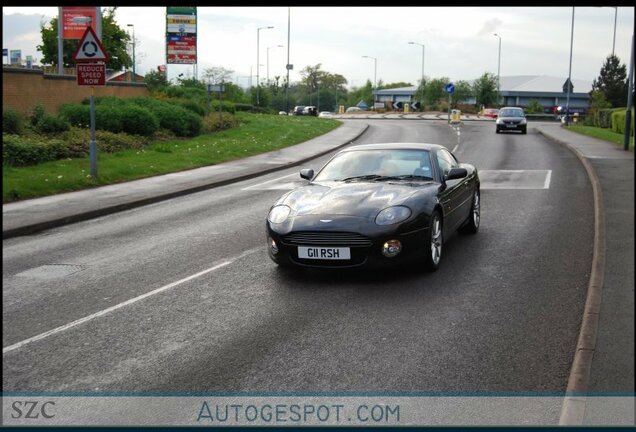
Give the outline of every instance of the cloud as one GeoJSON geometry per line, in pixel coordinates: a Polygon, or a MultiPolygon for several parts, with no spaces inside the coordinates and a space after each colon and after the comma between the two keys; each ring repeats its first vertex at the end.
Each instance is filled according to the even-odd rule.
{"type": "Polygon", "coordinates": [[[478,33],[477,36],[485,36],[490,35],[496,33],[503,23],[501,20],[497,18],[493,18],[485,22],[481,29],[478,33]]]}

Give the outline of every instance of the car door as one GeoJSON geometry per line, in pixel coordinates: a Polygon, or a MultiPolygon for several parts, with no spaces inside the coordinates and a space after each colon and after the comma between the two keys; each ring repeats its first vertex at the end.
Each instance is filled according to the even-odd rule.
{"type": "Polygon", "coordinates": [[[452,154],[445,149],[439,149],[436,153],[436,159],[438,167],[438,172],[441,177],[441,181],[443,185],[443,189],[440,193],[439,197],[444,213],[444,231],[445,237],[457,229],[459,225],[467,218],[466,202],[470,207],[470,190],[468,177],[460,179],[446,180],[446,177],[451,169],[459,166],[459,164],[452,154]]]}

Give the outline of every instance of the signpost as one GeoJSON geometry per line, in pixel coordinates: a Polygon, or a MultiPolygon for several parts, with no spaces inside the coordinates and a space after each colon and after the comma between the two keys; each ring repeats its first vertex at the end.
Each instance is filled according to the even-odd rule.
{"type": "Polygon", "coordinates": [[[100,40],[91,27],[87,27],[79,43],[76,51],[73,57],[76,63],[77,77],[77,83],[81,86],[91,86],[90,105],[90,116],[91,138],[89,146],[90,174],[93,179],[97,179],[97,151],[95,133],[95,118],[94,85],[106,86],[106,70],[105,63],[109,58],[100,40]]]}
{"type": "Polygon", "coordinates": [[[195,78],[196,80],[197,50],[197,7],[166,7],[166,64],[189,64],[194,66],[195,78]]]}
{"type": "Polygon", "coordinates": [[[448,121],[450,124],[451,120],[451,96],[453,92],[454,94],[455,87],[453,83],[449,83],[445,85],[444,90],[444,91],[448,93],[449,97],[448,110],[448,121]]]}

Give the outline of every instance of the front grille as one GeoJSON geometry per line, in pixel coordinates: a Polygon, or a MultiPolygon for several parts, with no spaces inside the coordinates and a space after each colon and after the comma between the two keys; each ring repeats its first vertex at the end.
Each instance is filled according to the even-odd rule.
{"type": "Polygon", "coordinates": [[[372,241],[368,238],[357,233],[341,232],[295,232],[282,237],[283,242],[288,244],[297,245],[309,245],[332,246],[367,247],[372,245],[372,241]]]}

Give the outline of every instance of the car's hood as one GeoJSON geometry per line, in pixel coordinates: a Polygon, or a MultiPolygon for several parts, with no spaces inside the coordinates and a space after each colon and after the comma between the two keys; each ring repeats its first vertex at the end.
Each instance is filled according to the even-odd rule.
{"type": "Polygon", "coordinates": [[[386,182],[327,182],[319,184],[315,183],[296,189],[285,196],[279,204],[285,204],[292,208],[292,216],[317,215],[345,215],[361,217],[375,218],[378,212],[386,207],[402,204],[421,188],[436,184],[432,182],[417,182],[413,183],[403,182],[398,183],[386,182]]]}

